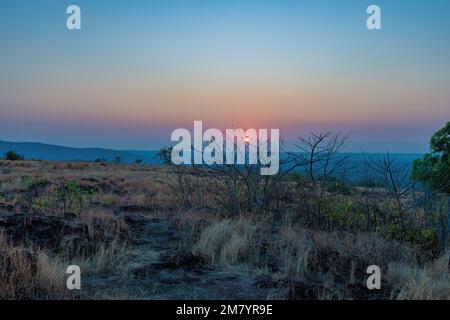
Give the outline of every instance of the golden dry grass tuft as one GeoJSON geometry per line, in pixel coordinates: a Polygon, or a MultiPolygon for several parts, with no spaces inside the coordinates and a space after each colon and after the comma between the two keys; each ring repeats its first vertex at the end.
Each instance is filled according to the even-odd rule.
{"type": "Polygon", "coordinates": [[[389,281],[395,284],[394,288],[392,292],[391,298],[403,300],[450,300],[450,287],[449,252],[436,261],[422,268],[415,266],[400,264],[393,264],[389,265],[388,276],[389,281]]]}
{"type": "Polygon", "coordinates": [[[201,233],[200,238],[195,249],[196,253],[203,255],[209,258],[212,264],[230,265],[240,261],[249,259],[255,252],[254,243],[255,243],[254,239],[257,228],[257,224],[242,217],[234,220],[226,219],[221,221],[208,227],[201,233]]]}

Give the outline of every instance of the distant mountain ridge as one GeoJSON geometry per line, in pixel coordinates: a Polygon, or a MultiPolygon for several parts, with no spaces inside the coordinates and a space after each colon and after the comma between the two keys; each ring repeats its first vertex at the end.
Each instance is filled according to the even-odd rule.
{"type": "MultiPolygon", "coordinates": [[[[104,148],[79,148],[31,142],[8,142],[0,140],[0,159],[8,151],[13,150],[26,158],[24,159],[33,159],[63,161],[94,161],[98,159],[104,159],[108,161],[113,161],[117,158],[120,158],[121,162],[128,163],[133,163],[139,160],[147,164],[158,164],[160,162],[157,156],[158,151],[128,150],[116,150],[104,148]]],[[[350,157],[346,165],[350,168],[351,177],[362,177],[364,174],[364,168],[362,163],[365,156],[361,153],[347,153],[350,157]]],[[[411,166],[414,160],[420,158],[424,154],[416,153],[408,154],[397,154],[396,161],[411,166]]],[[[379,153],[372,153],[367,155],[375,159],[383,155],[379,153]]],[[[298,171],[302,171],[300,168],[298,171]]]]}
{"type": "Polygon", "coordinates": [[[146,163],[157,163],[157,151],[125,151],[102,148],[81,148],[69,147],[33,142],[9,142],[0,140],[0,158],[8,151],[14,151],[28,159],[52,160],[69,161],[94,161],[98,159],[104,159],[108,161],[113,161],[119,157],[123,162],[131,163],[140,160],[146,163]]]}

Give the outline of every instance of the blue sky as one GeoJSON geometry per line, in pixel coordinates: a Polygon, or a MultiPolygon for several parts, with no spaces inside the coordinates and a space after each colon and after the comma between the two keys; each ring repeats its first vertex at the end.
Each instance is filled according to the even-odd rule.
{"type": "Polygon", "coordinates": [[[222,128],[239,125],[249,127],[280,128],[284,139],[290,141],[311,131],[330,130],[351,133],[350,150],[425,152],[430,135],[450,119],[450,18],[450,1],[367,1],[361,0],[319,1],[213,1],[161,1],[116,0],[106,1],[3,0],[0,9],[0,40],[2,44],[0,59],[0,139],[18,141],[38,141],[75,146],[99,146],[129,149],[153,149],[168,142],[172,129],[192,126],[193,120],[203,120],[206,126],[222,128]],[[80,5],[82,12],[82,31],[67,31],[65,8],[70,4],[80,5]],[[366,9],[369,4],[378,4],[382,11],[382,31],[369,31],[366,27],[366,9]]]}

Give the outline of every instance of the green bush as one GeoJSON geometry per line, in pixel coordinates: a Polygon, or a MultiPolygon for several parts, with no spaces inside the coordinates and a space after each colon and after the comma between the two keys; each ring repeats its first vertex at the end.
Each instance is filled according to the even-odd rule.
{"type": "Polygon", "coordinates": [[[48,210],[55,211],[60,211],[63,213],[79,213],[84,206],[92,199],[96,192],[92,188],[79,186],[76,181],[70,180],[61,185],[55,192],[50,195],[45,195],[40,197],[35,200],[32,207],[39,212],[44,212],[48,210]]]}
{"type": "Polygon", "coordinates": [[[20,161],[24,160],[24,157],[15,152],[10,150],[11,151],[6,152],[4,156],[5,160],[14,161],[20,161]]]}
{"type": "Polygon", "coordinates": [[[448,122],[445,127],[433,134],[430,143],[430,152],[424,155],[422,159],[418,159],[414,161],[411,173],[412,179],[424,182],[429,187],[448,193],[450,193],[450,185],[449,181],[450,177],[450,122],[448,122]]]}
{"type": "Polygon", "coordinates": [[[324,216],[330,229],[336,229],[347,230],[351,231],[362,230],[367,224],[367,217],[361,204],[348,197],[332,197],[323,199],[324,216]]]}
{"type": "Polygon", "coordinates": [[[436,238],[435,233],[433,229],[429,227],[419,226],[421,227],[408,227],[403,230],[400,224],[396,223],[388,223],[390,224],[383,225],[380,229],[380,233],[384,238],[410,244],[419,247],[423,252],[427,252],[431,255],[436,255],[436,238]]]}

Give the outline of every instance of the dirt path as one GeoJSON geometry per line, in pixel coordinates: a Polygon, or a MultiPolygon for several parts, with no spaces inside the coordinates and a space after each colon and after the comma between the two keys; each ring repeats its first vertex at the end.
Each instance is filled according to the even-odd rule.
{"type": "Polygon", "coordinates": [[[180,232],[176,227],[165,219],[150,218],[135,214],[126,216],[126,221],[131,225],[134,238],[122,263],[110,267],[108,272],[98,273],[90,273],[83,277],[83,290],[88,296],[92,296],[95,292],[100,293],[99,298],[119,297],[137,299],[264,299],[275,297],[278,293],[275,289],[259,288],[257,278],[251,275],[223,270],[204,265],[200,259],[192,255],[180,256],[178,248],[182,240],[180,232]]]}

